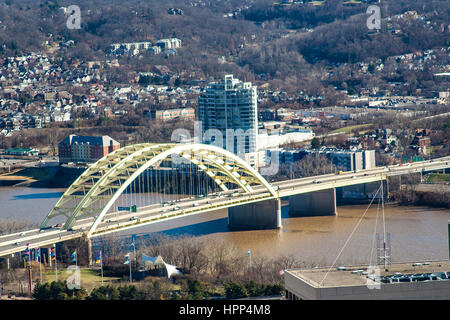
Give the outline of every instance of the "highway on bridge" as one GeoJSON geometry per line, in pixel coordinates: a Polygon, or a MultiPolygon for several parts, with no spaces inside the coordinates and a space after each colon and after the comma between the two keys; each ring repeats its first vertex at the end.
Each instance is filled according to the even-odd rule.
{"type": "MultiPolygon", "coordinates": [[[[113,212],[105,215],[90,238],[102,236],[111,233],[178,218],[266,200],[286,197],[298,194],[384,180],[389,176],[445,169],[450,167],[450,156],[434,160],[362,170],[357,172],[351,171],[338,174],[330,174],[275,182],[271,182],[278,194],[276,198],[262,186],[255,186],[251,192],[246,192],[240,189],[219,192],[207,195],[207,197],[199,196],[160,203],[138,208],[138,212],[113,212]]],[[[67,230],[55,226],[42,229],[37,229],[0,236],[0,257],[25,250],[28,242],[30,248],[39,247],[49,247],[56,243],[82,237],[93,223],[95,218],[84,218],[76,221],[75,225],[67,230]]]]}

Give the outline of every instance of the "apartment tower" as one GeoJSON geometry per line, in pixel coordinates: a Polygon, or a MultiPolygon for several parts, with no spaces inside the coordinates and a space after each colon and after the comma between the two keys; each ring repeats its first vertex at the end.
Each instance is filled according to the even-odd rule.
{"type": "Polygon", "coordinates": [[[200,124],[200,142],[207,144],[213,144],[238,155],[252,165],[255,165],[255,156],[257,149],[257,134],[258,130],[257,113],[257,90],[256,86],[252,86],[251,82],[244,82],[233,78],[233,75],[226,75],[223,81],[210,83],[203,93],[199,96],[198,103],[198,112],[200,124]]]}

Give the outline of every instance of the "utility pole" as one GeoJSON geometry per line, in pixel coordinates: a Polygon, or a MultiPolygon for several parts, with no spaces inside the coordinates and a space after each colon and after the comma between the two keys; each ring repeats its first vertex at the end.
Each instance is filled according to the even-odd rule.
{"type": "MultiPolygon", "coordinates": [[[[384,267],[385,271],[388,271],[387,263],[388,264],[387,258],[388,260],[387,252],[386,233],[385,215],[384,206],[384,198],[383,185],[383,181],[381,181],[381,194],[382,208],[382,212],[383,232],[383,255],[384,267]]],[[[389,257],[389,265],[390,263],[390,255],[389,257]]]]}
{"type": "Polygon", "coordinates": [[[449,260],[450,258],[450,219],[448,222],[448,234],[449,248],[449,260]]]}
{"type": "Polygon", "coordinates": [[[28,276],[29,294],[31,298],[32,295],[32,273],[31,264],[28,269],[28,276]]]}
{"type": "Polygon", "coordinates": [[[27,246],[29,261],[28,272],[28,280],[29,292],[30,298],[32,295],[32,267],[31,252],[31,248],[30,250],[29,245],[27,242],[27,246]]]}

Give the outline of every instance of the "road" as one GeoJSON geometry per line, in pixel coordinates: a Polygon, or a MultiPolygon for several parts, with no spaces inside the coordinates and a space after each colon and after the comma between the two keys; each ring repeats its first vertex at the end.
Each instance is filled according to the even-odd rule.
{"type": "MultiPolygon", "coordinates": [[[[137,212],[114,212],[107,214],[99,224],[91,237],[96,237],[115,232],[178,218],[230,207],[276,198],[262,186],[256,186],[250,194],[239,190],[224,191],[208,195],[208,197],[185,198],[174,201],[137,208],[137,212]]],[[[271,183],[276,190],[279,198],[286,197],[297,194],[306,193],[333,188],[384,180],[388,176],[392,176],[417,172],[424,170],[437,170],[450,167],[450,157],[428,161],[363,170],[356,172],[344,172],[340,174],[330,174],[271,183]]],[[[31,247],[44,247],[53,245],[53,243],[81,237],[90,228],[95,218],[87,218],[77,221],[71,230],[62,230],[56,227],[41,230],[37,229],[8,235],[0,236],[0,256],[5,256],[17,252],[25,250],[27,241],[31,247]]]]}

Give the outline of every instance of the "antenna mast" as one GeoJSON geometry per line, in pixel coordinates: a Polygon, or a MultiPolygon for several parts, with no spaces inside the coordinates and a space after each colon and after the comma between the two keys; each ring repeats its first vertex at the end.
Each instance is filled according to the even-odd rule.
{"type": "Polygon", "coordinates": [[[383,182],[381,179],[381,196],[382,210],[383,232],[383,240],[382,249],[381,247],[379,242],[378,240],[379,246],[378,244],[379,258],[379,264],[383,261],[385,271],[388,271],[388,263],[390,266],[390,234],[387,234],[386,231],[385,217],[384,208],[384,197],[383,186],[383,182]]]}

